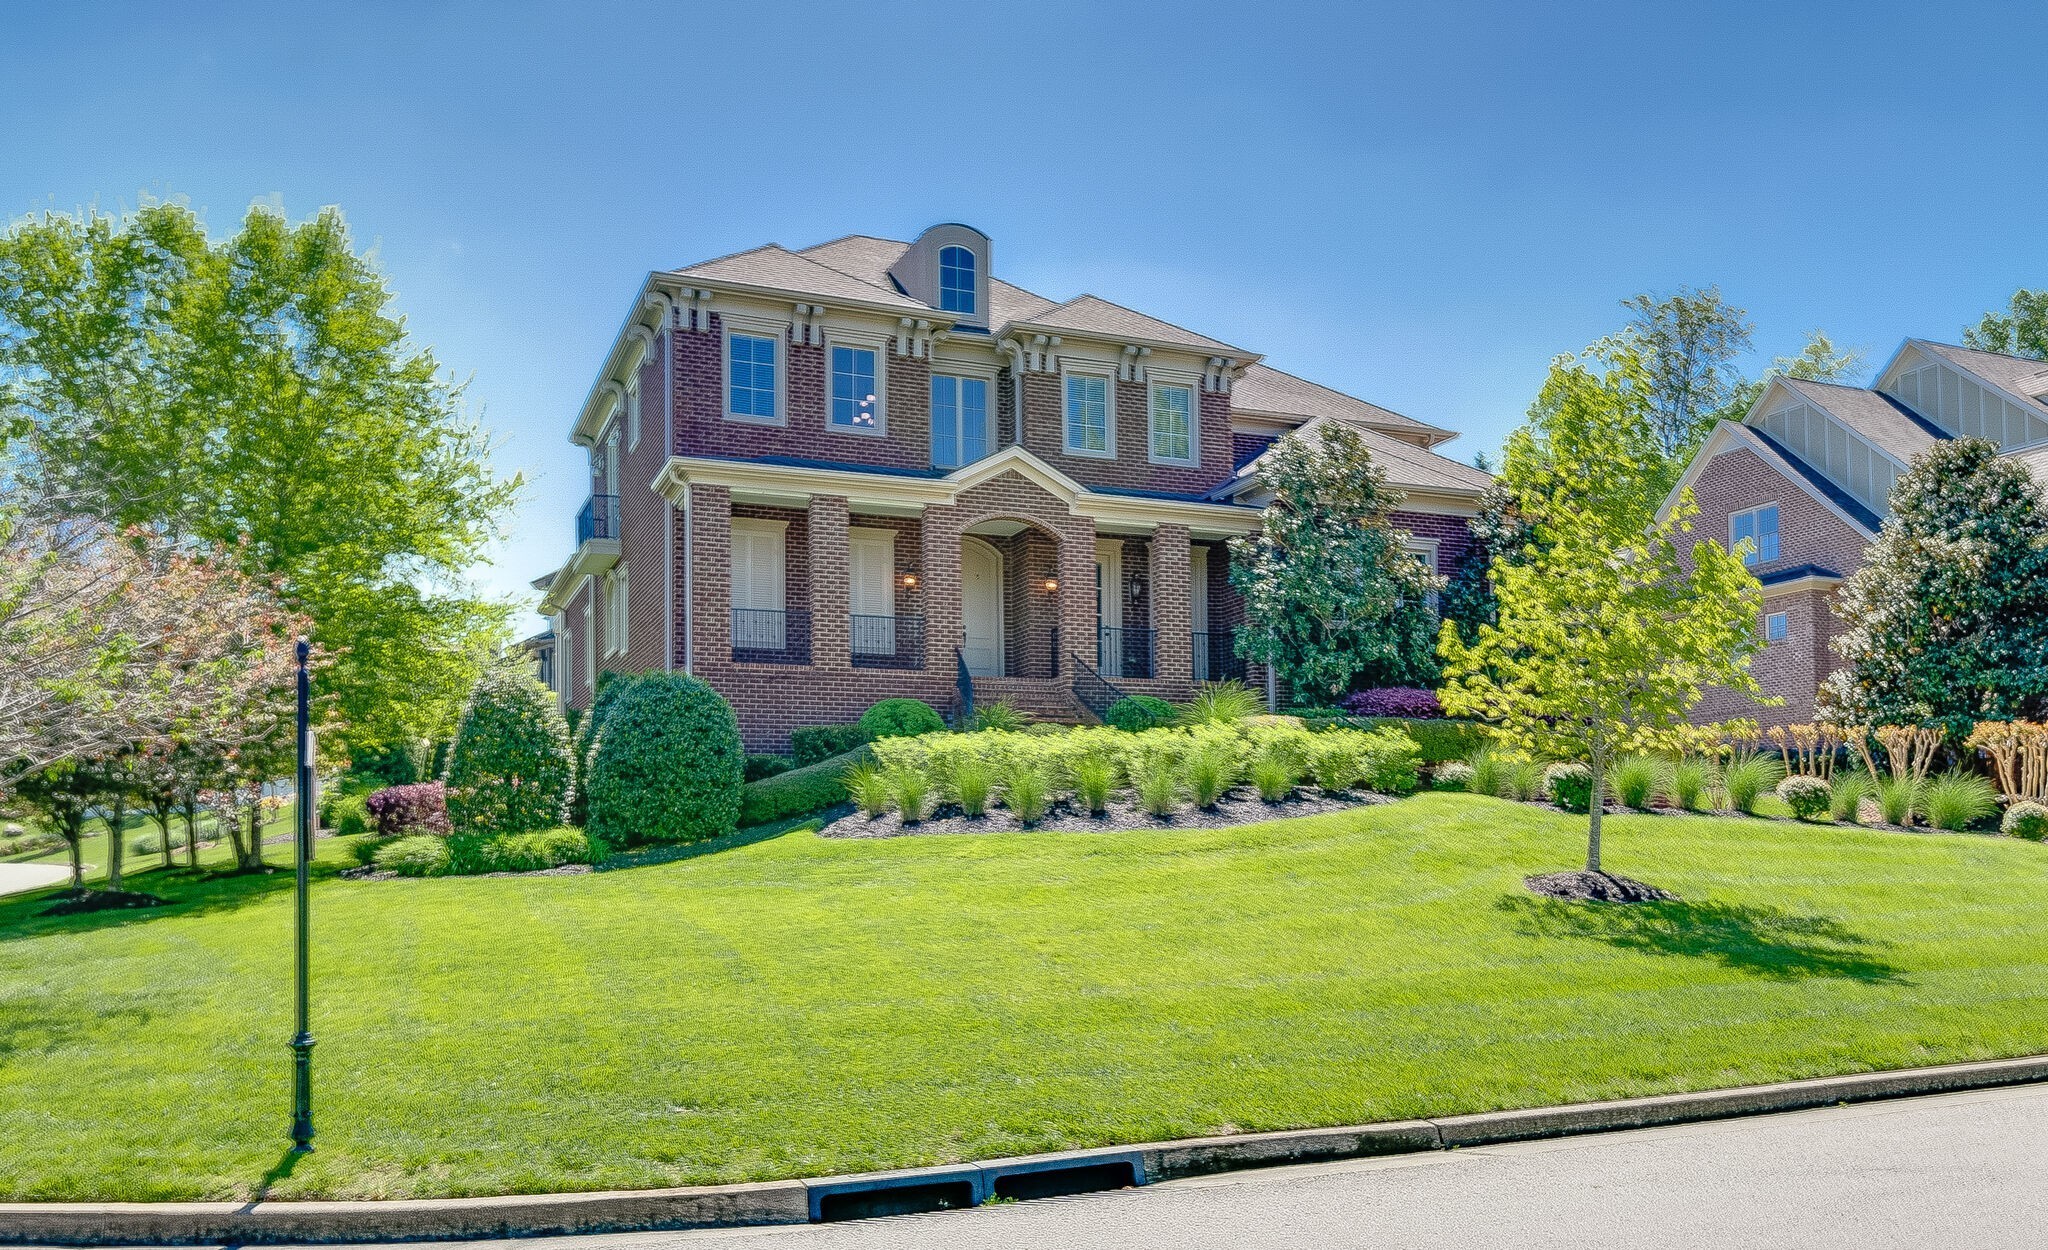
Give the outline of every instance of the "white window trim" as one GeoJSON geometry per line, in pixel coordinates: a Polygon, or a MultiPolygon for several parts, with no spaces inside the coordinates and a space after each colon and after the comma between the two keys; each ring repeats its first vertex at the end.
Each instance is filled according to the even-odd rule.
{"type": "MultiPolygon", "coordinates": [[[[930,377],[934,380],[943,377],[983,381],[987,388],[984,415],[986,425],[984,458],[1000,450],[1002,445],[999,434],[1001,420],[997,371],[978,363],[937,357],[931,362],[930,377]]],[[[935,416],[927,393],[927,424],[935,416]]],[[[948,472],[975,462],[963,459],[960,465],[947,466],[948,472]]],[[[927,428],[927,461],[931,460],[931,447],[927,428]]],[[[1064,382],[1062,382],[1062,406],[1064,402],[1064,382]]],[[[1062,425],[1064,430],[1064,414],[1062,410],[1062,425]]],[[[960,438],[956,427],[956,441],[960,438]]]]}
{"type": "Polygon", "coordinates": [[[1184,467],[1199,467],[1201,460],[1200,433],[1200,392],[1194,384],[1176,378],[1156,376],[1148,379],[1146,397],[1147,425],[1147,461],[1153,464],[1184,467]],[[1161,389],[1176,389],[1185,391],[1188,396],[1188,432],[1189,456],[1184,459],[1156,455],[1156,434],[1154,397],[1161,389]]]}
{"type": "Polygon", "coordinates": [[[1758,548],[1755,565],[1759,566],[1775,562],[1783,557],[1784,538],[1782,525],[1783,519],[1783,509],[1780,501],[1772,500],[1760,503],[1748,508],[1733,511],[1729,514],[1727,532],[1727,551],[1734,553],[1738,540],[1734,536],[1736,519],[1745,516],[1752,516],[1767,508],[1778,509],[1779,523],[1779,553],[1767,560],[1762,553],[1760,543],[1755,544],[1758,548]]]}
{"type": "Polygon", "coordinates": [[[636,450],[641,440],[642,410],[640,388],[636,377],[625,389],[625,399],[627,438],[626,449],[629,452],[636,450]]]}
{"type": "Polygon", "coordinates": [[[887,436],[889,403],[887,335],[870,337],[840,330],[827,330],[824,344],[824,425],[828,432],[865,438],[883,438],[887,436]],[[876,423],[872,429],[835,424],[832,418],[833,388],[832,352],[835,347],[869,351],[875,355],[876,423]]]}
{"type": "Polygon", "coordinates": [[[1118,423],[1117,400],[1117,381],[1114,366],[1105,363],[1070,361],[1062,359],[1059,412],[1062,454],[1078,458],[1105,460],[1116,460],[1118,423]],[[1069,412],[1068,388],[1070,379],[1079,377],[1103,379],[1105,390],[1105,450],[1096,450],[1076,447],[1071,443],[1072,425],[1069,412]]]}
{"type": "Polygon", "coordinates": [[[779,332],[764,326],[728,317],[723,324],[723,340],[722,385],[720,405],[724,420],[737,423],[764,426],[786,426],[789,352],[789,336],[785,327],[779,332]],[[771,417],[735,413],[732,409],[733,372],[732,342],[735,336],[772,339],[777,345],[773,399],[775,414],[771,417]]]}
{"type": "Polygon", "coordinates": [[[1764,619],[1763,638],[1767,646],[1777,645],[1782,642],[1789,641],[1789,616],[1787,612],[1766,612],[1764,619]],[[1785,623],[1785,635],[1780,638],[1773,638],[1771,633],[1773,620],[1785,623]]]}

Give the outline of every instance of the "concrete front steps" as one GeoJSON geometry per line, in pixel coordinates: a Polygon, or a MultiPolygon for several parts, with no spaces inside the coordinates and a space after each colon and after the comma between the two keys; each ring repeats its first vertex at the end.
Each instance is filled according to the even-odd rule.
{"type": "Polygon", "coordinates": [[[1101,723],[1074,696],[1070,680],[1065,678],[978,677],[974,679],[975,700],[979,707],[999,701],[1005,702],[1036,722],[1072,725],[1091,725],[1101,723]]]}

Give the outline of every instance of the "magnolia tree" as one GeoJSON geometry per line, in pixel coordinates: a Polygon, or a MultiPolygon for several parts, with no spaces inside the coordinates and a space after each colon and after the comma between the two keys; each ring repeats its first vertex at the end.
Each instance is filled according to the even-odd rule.
{"type": "Polygon", "coordinates": [[[1647,511],[1643,478],[1656,472],[1661,456],[1646,415],[1640,356],[1625,342],[1608,342],[1581,359],[1563,358],[1554,365],[1538,406],[1544,419],[1511,438],[1504,476],[1532,533],[1520,559],[1493,567],[1498,621],[1480,624],[1470,645],[1448,621],[1439,635],[1446,679],[1439,696],[1447,712],[1494,720],[1507,741],[1539,756],[1586,760],[1593,775],[1586,871],[1601,874],[1602,809],[1608,765],[1621,752],[1666,746],[1709,686],[1760,694],[1746,666],[1755,648],[1761,589],[1736,553],[1704,540],[1683,549],[1697,510],[1688,490],[1659,519],[1647,511]]]}
{"type": "Polygon", "coordinates": [[[1247,617],[1255,626],[1240,632],[1239,648],[1247,658],[1266,664],[1298,694],[1319,694],[1332,702],[1362,680],[1374,686],[1432,685],[1437,672],[1431,644],[1436,620],[1429,601],[1445,582],[1412,554],[1388,516],[1406,500],[1372,459],[1361,435],[1349,425],[1333,421],[1322,424],[1313,437],[1291,436],[1280,441],[1259,470],[1258,483],[1270,496],[1258,535],[1232,540],[1231,583],[1244,596],[1247,617]]]}

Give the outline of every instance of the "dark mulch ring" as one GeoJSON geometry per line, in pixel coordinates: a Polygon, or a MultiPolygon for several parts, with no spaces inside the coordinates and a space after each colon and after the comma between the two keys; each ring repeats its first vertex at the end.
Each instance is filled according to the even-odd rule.
{"type": "MultiPolygon", "coordinates": [[[[1045,817],[1027,828],[1032,832],[1109,832],[1139,830],[1224,828],[1290,817],[1320,814],[1394,801],[1387,796],[1375,794],[1327,794],[1307,786],[1282,803],[1268,803],[1247,790],[1232,790],[1210,810],[1184,806],[1168,819],[1153,816],[1131,801],[1112,800],[1104,816],[1092,816],[1066,800],[1054,805],[1045,817]]],[[[896,812],[872,819],[857,811],[828,823],[819,836],[839,838],[885,838],[922,835],[1008,833],[1027,829],[1006,810],[997,807],[981,817],[966,817],[955,807],[945,807],[919,823],[905,826],[896,812]]]]}
{"type": "Polygon", "coordinates": [[[1526,886],[1536,894],[1564,900],[1627,903],[1674,900],[1677,895],[1629,878],[1607,873],[1580,870],[1525,877],[1526,886]]]}
{"type": "Polygon", "coordinates": [[[144,908],[168,905],[170,901],[148,893],[120,890],[100,890],[70,890],[59,897],[60,901],[42,911],[42,916],[63,916],[111,910],[144,908]]]}
{"type": "MultiPolygon", "coordinates": [[[[545,869],[522,872],[496,872],[466,875],[472,878],[562,876],[587,874],[595,870],[590,864],[565,864],[545,869]]],[[[365,881],[425,880],[430,878],[415,877],[379,869],[372,865],[368,865],[341,871],[336,875],[343,880],[365,881]]]]}

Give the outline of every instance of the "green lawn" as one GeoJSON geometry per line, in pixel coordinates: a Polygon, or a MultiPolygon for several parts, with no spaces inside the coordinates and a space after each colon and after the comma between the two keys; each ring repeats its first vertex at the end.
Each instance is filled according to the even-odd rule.
{"type": "MultiPolygon", "coordinates": [[[[318,1152],[287,1173],[290,878],[141,877],[177,907],[47,921],[32,899],[0,902],[0,1199],[134,1199],[422,1195],[648,1186],[840,1172],[1118,1142],[1546,1104],[2048,1050],[2048,847],[2014,841],[1687,817],[1624,817],[1609,822],[1609,867],[1677,891],[1683,901],[1620,910],[1539,902],[1520,888],[1523,875],[1577,865],[1582,822],[1489,799],[1437,793],[1378,808],[1228,831],[823,840],[804,827],[656,865],[576,877],[320,883],[315,894],[318,1152]]],[[[347,862],[345,843],[326,842],[327,864],[347,862]]]]}

